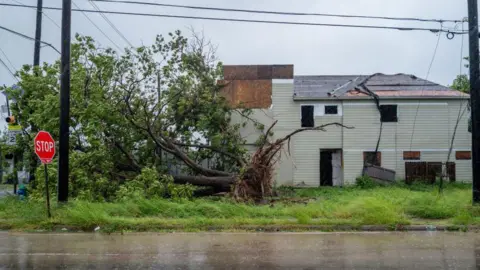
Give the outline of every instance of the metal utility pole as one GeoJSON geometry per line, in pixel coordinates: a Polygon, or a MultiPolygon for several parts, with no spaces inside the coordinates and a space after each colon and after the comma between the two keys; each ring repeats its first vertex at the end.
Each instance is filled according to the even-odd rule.
{"type": "Polygon", "coordinates": [[[42,16],[43,0],[37,0],[37,5],[36,26],[35,38],[34,53],[34,61],[33,65],[35,66],[39,66],[40,62],[40,48],[41,42],[40,44],[41,39],[42,21],[42,16]]]}
{"type": "Polygon", "coordinates": [[[473,183],[473,196],[472,200],[474,204],[480,203],[480,99],[480,84],[479,44],[478,13],[477,0],[468,0],[468,10],[469,32],[469,53],[470,85],[471,118],[472,124],[472,161],[473,183]]]}
{"type": "Polygon", "coordinates": [[[61,48],[61,79],[60,102],[60,126],[59,141],[58,186],[58,202],[68,202],[69,160],[69,123],[70,117],[69,113],[70,107],[70,60],[71,26],[71,0],[63,0],[62,11],[62,28],[61,37],[62,41],[61,48]]]}

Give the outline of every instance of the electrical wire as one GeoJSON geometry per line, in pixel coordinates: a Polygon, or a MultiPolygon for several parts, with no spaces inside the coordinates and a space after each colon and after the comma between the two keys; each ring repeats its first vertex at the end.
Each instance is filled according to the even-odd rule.
{"type": "MultiPolygon", "coordinates": [[[[51,17],[44,12],[42,10],[42,15],[46,17],[48,19],[55,25],[57,26],[57,28],[61,29],[60,25],[55,22],[51,17]]],[[[16,0],[12,0],[10,1],[14,2],[18,4],[22,4],[23,5],[22,3],[16,0]]],[[[31,7],[35,10],[37,10],[37,7],[31,7]]]]}
{"type": "Polygon", "coordinates": [[[15,66],[13,64],[10,60],[9,58],[2,48],[0,46],[0,51],[4,56],[7,61],[10,65],[13,70],[15,70],[15,66]]]}
{"type": "MultiPolygon", "coordinates": [[[[450,160],[451,154],[453,150],[453,147],[456,134],[460,120],[462,119],[465,112],[468,107],[469,106],[465,106],[462,113],[462,108],[469,99],[466,98],[460,105],[459,111],[458,113],[456,122],[452,136],[447,157],[447,164],[450,160]]],[[[462,35],[461,42],[460,56],[459,75],[463,74],[462,73],[462,65],[464,58],[463,60],[463,55],[464,39],[462,35]]],[[[462,31],[463,29],[463,24],[462,26],[462,31]]]]}
{"type": "Polygon", "coordinates": [[[197,6],[181,5],[173,4],[157,3],[138,1],[110,0],[90,0],[88,1],[97,2],[113,3],[126,4],[130,4],[145,5],[167,7],[190,9],[203,10],[234,12],[250,13],[263,14],[282,15],[297,16],[316,16],[331,17],[350,18],[373,19],[393,20],[404,21],[434,22],[440,23],[445,22],[452,22],[454,23],[463,22],[463,20],[430,19],[419,18],[397,17],[376,16],[354,15],[333,14],[323,13],[288,12],[273,11],[261,10],[235,9],[213,7],[197,6]]]}
{"type": "Polygon", "coordinates": [[[19,81],[15,74],[2,59],[3,58],[0,58],[0,62],[7,70],[15,80],[19,81]]]}
{"type": "MultiPolygon", "coordinates": [[[[35,38],[27,36],[28,35],[23,34],[8,28],[1,26],[0,25],[0,29],[1,29],[19,36],[33,41],[38,41],[35,38]]],[[[41,43],[51,48],[57,52],[57,53],[61,54],[60,51],[51,44],[40,40],[38,40],[41,43]]]]}
{"type": "MultiPolygon", "coordinates": [[[[452,31],[439,28],[407,27],[396,27],[373,25],[342,24],[318,23],[301,22],[283,21],[258,20],[211,17],[188,16],[150,13],[123,12],[119,11],[98,10],[78,9],[73,9],[71,10],[77,12],[98,13],[109,14],[138,16],[171,18],[188,19],[199,20],[222,21],[233,22],[256,23],[270,24],[293,25],[312,26],[335,27],[360,28],[369,29],[382,29],[408,31],[428,31],[434,33],[438,33],[443,32],[452,35],[464,35],[469,32],[452,31]]],[[[33,7],[31,6],[0,3],[0,6],[23,7],[33,7]]],[[[53,7],[43,7],[43,9],[50,10],[61,10],[61,8],[53,7]]]]}
{"type": "Polygon", "coordinates": [[[99,12],[104,19],[112,28],[130,47],[134,47],[132,44],[119,30],[108,18],[100,8],[93,2],[90,2],[89,0],[90,5],[99,12]]]}
{"type": "MultiPolygon", "coordinates": [[[[440,35],[438,35],[438,37],[433,54],[432,58],[429,65],[422,89],[421,94],[422,96],[424,88],[428,80],[428,78],[436,56],[440,41],[440,35]]],[[[417,118],[420,105],[420,101],[418,101],[418,102],[415,115],[414,120],[411,137],[410,140],[410,150],[411,150],[415,131],[416,123],[417,118]]]]}
{"type": "MultiPolygon", "coordinates": [[[[93,26],[115,46],[121,51],[122,49],[106,34],[95,22],[84,12],[81,13],[93,24],[93,26]]],[[[79,9],[79,6],[74,2],[76,1],[72,1],[72,4],[79,9]]]]}

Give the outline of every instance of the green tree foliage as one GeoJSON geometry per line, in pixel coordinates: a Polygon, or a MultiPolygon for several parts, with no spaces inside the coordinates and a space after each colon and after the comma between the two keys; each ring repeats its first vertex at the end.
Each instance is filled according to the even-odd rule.
{"type": "MultiPolygon", "coordinates": [[[[117,194],[124,198],[128,192],[142,192],[147,197],[163,196],[172,197],[184,195],[191,196],[192,187],[173,188],[173,180],[168,175],[168,166],[184,163],[184,173],[207,175],[228,175],[239,170],[245,160],[246,150],[241,146],[244,142],[238,131],[242,124],[231,125],[231,112],[224,98],[220,95],[217,80],[222,79],[222,65],[216,59],[211,45],[195,33],[191,39],[185,38],[178,30],[167,37],[157,36],[153,45],[125,49],[122,55],[109,48],[99,48],[91,37],[77,35],[71,49],[70,174],[70,196],[93,200],[112,200],[117,194]],[[199,165],[208,158],[213,165],[212,170],[199,165]],[[154,178],[163,179],[157,183],[152,182],[154,178]],[[161,187],[161,183],[165,184],[170,187],[161,187]]],[[[48,130],[54,138],[58,138],[59,123],[60,61],[51,64],[45,63],[40,67],[24,66],[18,73],[20,80],[17,87],[4,89],[11,99],[12,110],[25,131],[12,151],[30,161],[26,164],[34,172],[38,165],[32,151],[33,137],[38,130],[48,130]]],[[[43,191],[42,174],[38,168],[33,186],[40,195],[43,191]]],[[[52,165],[49,170],[51,182],[56,183],[56,168],[52,165]]]]}
{"type": "Polygon", "coordinates": [[[456,77],[451,86],[451,88],[465,93],[469,93],[470,89],[470,85],[468,76],[465,74],[461,74],[456,77]]]}

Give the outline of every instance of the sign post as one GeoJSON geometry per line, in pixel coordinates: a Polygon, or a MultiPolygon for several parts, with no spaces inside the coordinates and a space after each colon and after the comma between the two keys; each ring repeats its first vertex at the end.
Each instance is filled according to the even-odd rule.
{"type": "Polygon", "coordinates": [[[39,131],[36,136],[34,140],[34,146],[36,155],[39,157],[40,161],[44,164],[45,176],[46,201],[47,203],[47,213],[49,218],[51,217],[50,204],[49,192],[48,183],[48,177],[47,164],[51,163],[55,154],[55,141],[52,136],[48,132],[44,131],[39,131]]]}

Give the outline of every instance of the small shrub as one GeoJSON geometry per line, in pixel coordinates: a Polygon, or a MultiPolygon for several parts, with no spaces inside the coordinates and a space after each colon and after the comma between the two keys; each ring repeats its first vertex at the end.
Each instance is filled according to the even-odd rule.
{"type": "Polygon", "coordinates": [[[356,180],[356,185],[360,188],[364,189],[368,189],[373,188],[378,186],[378,185],[373,179],[366,175],[362,175],[364,176],[357,177],[356,180]]]}

